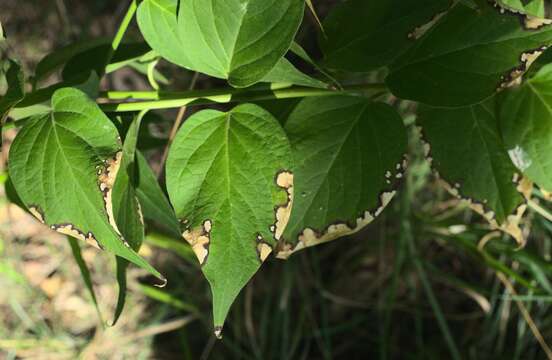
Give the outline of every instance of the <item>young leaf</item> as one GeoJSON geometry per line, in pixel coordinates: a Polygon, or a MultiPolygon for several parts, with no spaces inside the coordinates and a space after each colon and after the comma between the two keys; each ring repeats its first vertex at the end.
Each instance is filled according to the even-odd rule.
{"type": "Polygon", "coordinates": [[[293,175],[290,171],[291,152],[289,142],[279,123],[267,112],[255,105],[248,104],[237,107],[227,113],[211,110],[205,110],[194,115],[185,122],[175,139],[168,158],[166,171],[169,196],[178,217],[185,226],[183,236],[192,246],[202,266],[203,271],[212,288],[215,332],[219,335],[230,306],[238,294],[271,252],[287,223],[292,202],[293,188],[293,175]]]}
{"type": "Polygon", "coordinates": [[[517,241],[522,242],[519,229],[514,229],[514,221],[513,214],[517,212],[523,202],[523,198],[516,188],[516,169],[509,158],[499,134],[498,123],[493,111],[489,109],[489,104],[452,109],[423,107],[419,111],[418,123],[422,126],[424,138],[429,144],[429,154],[432,164],[453,194],[464,199],[469,199],[473,208],[483,216],[496,227],[508,228],[517,241]]]}
{"type": "MultiPolygon", "coordinates": [[[[113,213],[116,225],[116,229],[124,240],[132,250],[138,251],[141,246],[144,239],[144,225],[136,190],[137,178],[138,177],[135,158],[138,135],[142,118],[145,113],[143,112],[136,116],[127,131],[123,147],[120,167],[113,188],[112,200],[113,206],[113,213]]],[[[119,286],[119,294],[114,317],[112,324],[114,326],[117,322],[123,310],[126,296],[126,272],[128,265],[128,260],[117,256],[117,279],[119,286]]]]}
{"type": "Polygon", "coordinates": [[[284,0],[267,2],[263,0],[228,0],[224,1],[206,0],[189,0],[185,1],[169,0],[145,0],[139,6],[137,17],[140,29],[148,44],[163,57],[177,65],[215,77],[227,79],[232,86],[245,87],[260,81],[278,62],[288,50],[302,20],[304,9],[304,0],[284,0]]]}
{"type": "Polygon", "coordinates": [[[324,64],[331,68],[349,71],[365,72],[388,65],[398,56],[414,43],[414,37],[417,29],[430,22],[433,17],[446,10],[450,5],[450,0],[380,0],[376,1],[358,0],[351,0],[338,4],[323,22],[326,32],[326,36],[320,36],[320,44],[324,54],[324,64]]]}
{"type": "Polygon", "coordinates": [[[485,5],[478,9],[473,9],[461,3],[457,3],[435,26],[417,41],[415,46],[397,60],[392,66],[392,71],[386,81],[391,91],[400,98],[413,100],[435,106],[463,106],[478,103],[490,97],[497,91],[509,86],[521,77],[547,45],[552,44],[552,26],[534,22],[526,17],[509,13],[503,13],[490,5],[485,5]]]}
{"type": "Polygon", "coordinates": [[[406,151],[406,131],[401,118],[390,106],[382,103],[375,103],[360,97],[344,96],[304,99],[291,114],[285,125],[285,129],[291,141],[295,165],[294,203],[290,221],[278,249],[278,257],[286,258],[296,251],[357,232],[377,217],[394,195],[394,186],[397,180],[402,177],[403,157],[406,151]]]}
{"type": "Polygon", "coordinates": [[[291,85],[296,85],[317,88],[327,88],[328,84],[313,78],[301,72],[290,62],[283,57],[276,65],[261,81],[271,83],[287,83],[291,85]]]}
{"type": "Polygon", "coordinates": [[[92,243],[132,262],[148,271],[158,278],[163,278],[154,268],[127,246],[114,227],[112,192],[113,184],[120,164],[121,147],[116,128],[94,102],[78,89],[66,88],[55,92],[52,98],[52,113],[31,117],[13,141],[9,157],[9,172],[18,194],[34,216],[54,230],[92,243]]]}
{"type": "Polygon", "coordinates": [[[504,97],[501,97],[499,114],[500,126],[505,145],[509,155],[516,167],[538,185],[546,191],[552,191],[552,138],[552,63],[541,69],[534,77],[526,82],[523,86],[509,90],[504,97]]]}
{"type": "Polygon", "coordinates": [[[136,187],[136,194],[140,203],[144,218],[160,225],[171,235],[176,238],[181,238],[180,225],[174,211],[159,184],[156,177],[144,156],[137,151],[136,156],[136,160],[138,171],[138,175],[136,187]]]}

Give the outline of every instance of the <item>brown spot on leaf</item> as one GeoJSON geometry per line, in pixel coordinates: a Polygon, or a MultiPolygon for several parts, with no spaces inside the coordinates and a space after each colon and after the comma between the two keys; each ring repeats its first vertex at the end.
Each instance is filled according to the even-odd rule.
{"type": "Polygon", "coordinates": [[[190,230],[186,230],[182,235],[187,242],[191,245],[193,250],[201,265],[204,265],[208,257],[209,251],[210,238],[210,234],[212,229],[212,224],[211,220],[205,220],[202,225],[194,229],[190,230]]]}

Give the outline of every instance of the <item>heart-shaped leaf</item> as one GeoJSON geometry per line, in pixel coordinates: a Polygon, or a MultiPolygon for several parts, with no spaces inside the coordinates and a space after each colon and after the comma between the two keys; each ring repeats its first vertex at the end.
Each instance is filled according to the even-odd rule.
{"type": "Polygon", "coordinates": [[[475,10],[459,1],[435,26],[417,41],[415,46],[397,60],[392,66],[392,71],[386,81],[392,93],[401,98],[413,100],[434,106],[464,106],[480,102],[519,79],[533,62],[552,41],[552,26],[541,23],[534,23],[524,16],[508,13],[501,13],[501,10],[486,4],[475,10]]]}
{"type": "Polygon", "coordinates": [[[189,0],[185,1],[171,0],[145,0],[139,5],[137,17],[141,32],[150,46],[164,58],[180,66],[215,77],[226,79],[235,87],[245,87],[260,81],[278,62],[288,50],[302,20],[304,9],[304,0],[285,0],[275,1],[253,0],[189,0]]]}
{"type": "Polygon", "coordinates": [[[112,197],[113,187],[120,163],[122,153],[120,141],[116,128],[96,104],[80,91],[72,88],[64,88],[55,92],[52,98],[52,112],[45,115],[38,115],[29,119],[16,137],[11,147],[9,159],[9,172],[19,196],[30,211],[40,220],[54,230],[77,238],[109,251],[136,264],[161,279],[163,278],[156,270],[128,246],[116,229],[112,197]]]}
{"type": "Polygon", "coordinates": [[[517,188],[517,172],[506,151],[499,133],[498,122],[492,109],[493,103],[453,109],[422,107],[419,111],[418,123],[422,126],[423,136],[429,146],[428,150],[432,164],[446,184],[450,192],[460,198],[469,200],[471,206],[497,228],[502,228],[515,237],[518,242],[522,242],[521,232],[515,223],[522,208],[523,198],[517,188]]]}
{"type": "Polygon", "coordinates": [[[285,125],[285,129],[290,139],[296,166],[294,172],[296,180],[294,184],[295,198],[291,218],[278,249],[278,257],[286,258],[296,251],[357,232],[378,216],[394,195],[394,187],[397,180],[402,177],[403,157],[406,151],[406,131],[401,118],[391,107],[385,104],[372,102],[360,97],[335,96],[329,97],[304,99],[291,114],[285,125]]]}
{"type": "Polygon", "coordinates": [[[380,0],[376,1],[358,0],[351,0],[338,4],[324,21],[325,36],[319,37],[324,56],[324,62],[328,67],[342,70],[364,72],[388,65],[398,56],[414,43],[414,37],[417,29],[430,22],[434,16],[446,10],[450,5],[450,0],[380,0]]]}
{"type": "Polygon", "coordinates": [[[543,189],[547,191],[552,191],[552,138],[552,65],[546,65],[534,77],[526,82],[523,86],[509,90],[501,99],[499,116],[502,135],[510,157],[517,168],[543,189]]]}
{"type": "Polygon", "coordinates": [[[171,148],[166,167],[167,185],[169,196],[177,214],[185,228],[183,236],[193,248],[202,266],[203,271],[212,288],[215,332],[219,335],[230,307],[238,293],[260,267],[280,237],[288,221],[292,202],[293,188],[293,175],[291,171],[291,151],[287,137],[278,122],[267,112],[256,105],[244,104],[227,113],[211,110],[205,110],[195,114],[187,120],[177,135],[171,148]]]}

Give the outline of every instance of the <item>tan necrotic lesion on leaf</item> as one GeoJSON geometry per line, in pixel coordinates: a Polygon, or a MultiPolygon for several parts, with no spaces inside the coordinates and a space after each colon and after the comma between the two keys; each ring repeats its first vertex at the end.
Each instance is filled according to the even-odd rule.
{"type": "MultiPolygon", "coordinates": [[[[98,167],[98,187],[102,194],[106,213],[109,223],[126,246],[131,247],[122,236],[115,221],[113,210],[112,193],[114,184],[121,165],[122,155],[122,150],[111,157],[103,161],[103,165],[98,167]]],[[[74,224],[68,223],[62,223],[60,224],[53,224],[49,225],[51,229],[65,235],[70,236],[84,241],[90,245],[102,251],[103,247],[92,232],[86,232],[78,228],[74,224]]],[[[43,224],[47,224],[44,213],[37,204],[29,207],[29,212],[43,224]]]]}
{"type": "MultiPolygon", "coordinates": [[[[463,202],[472,210],[483,217],[489,224],[492,230],[499,230],[511,236],[521,248],[526,245],[526,237],[521,227],[521,222],[527,209],[527,204],[523,203],[515,209],[513,213],[508,215],[503,223],[499,224],[497,220],[495,212],[487,208],[486,201],[480,202],[461,194],[461,184],[457,183],[453,185],[442,178],[437,170],[433,165],[433,159],[431,155],[431,146],[426,140],[424,136],[422,127],[418,126],[416,129],[424,149],[424,154],[440,184],[447,192],[457,199],[463,202]]],[[[523,195],[524,199],[528,199],[533,190],[533,184],[526,178],[515,173],[512,181],[516,186],[518,191],[523,195]]]]}
{"type": "Polygon", "coordinates": [[[341,222],[335,223],[328,226],[323,232],[319,232],[314,229],[308,227],[303,230],[298,237],[298,241],[296,245],[287,244],[283,244],[277,254],[277,258],[282,259],[287,259],[294,253],[306,248],[314,246],[334,240],[358,232],[372,222],[385,208],[393,198],[397,191],[391,191],[380,193],[379,206],[373,211],[365,211],[362,216],[357,218],[354,226],[341,222]]]}
{"type": "Polygon", "coordinates": [[[263,238],[260,234],[257,235],[256,244],[257,242],[256,248],[258,257],[261,263],[265,261],[271,253],[272,252],[272,248],[263,238]]]}
{"type": "Polygon", "coordinates": [[[43,224],[45,224],[44,214],[43,212],[38,206],[32,205],[33,206],[29,206],[29,212],[37,219],[43,224]]]}
{"type": "Polygon", "coordinates": [[[72,224],[58,224],[56,225],[51,225],[50,228],[62,234],[73,237],[80,240],[84,241],[88,244],[98,249],[99,250],[103,250],[103,248],[96,238],[92,232],[85,233],[79,229],[72,224]]]}
{"type": "MultiPolygon", "coordinates": [[[[86,233],[73,225],[73,224],[68,223],[66,224],[55,224],[48,226],[53,230],[57,232],[65,235],[70,236],[83,241],[90,245],[99,250],[103,250],[102,246],[95,237],[93,233],[91,232],[86,233]]],[[[35,205],[31,205],[28,209],[31,214],[32,215],[43,224],[47,225],[45,216],[43,210],[39,206],[35,205]]]]}
{"type": "MultiPolygon", "coordinates": [[[[441,178],[438,179],[440,183],[451,195],[465,203],[466,203],[469,208],[481,216],[489,223],[491,230],[499,230],[511,236],[520,247],[524,247],[526,243],[526,237],[521,226],[521,222],[527,209],[527,204],[523,203],[516,208],[512,214],[507,215],[506,220],[500,224],[496,218],[496,214],[491,210],[487,209],[485,202],[478,202],[471,198],[462,196],[459,190],[461,186],[453,186],[441,178]]],[[[518,192],[526,191],[524,188],[526,184],[524,179],[518,185],[518,192]]],[[[436,176],[440,176],[439,175],[436,171],[436,176]]]]}
{"type": "Polygon", "coordinates": [[[197,227],[193,229],[188,229],[184,231],[182,235],[185,240],[189,243],[193,250],[201,265],[203,266],[207,260],[209,253],[209,249],[211,232],[213,224],[211,220],[205,220],[202,225],[197,227]]]}
{"type": "Polygon", "coordinates": [[[520,65],[512,69],[508,74],[501,77],[501,82],[497,90],[502,90],[511,87],[517,86],[521,84],[524,75],[531,66],[538,58],[547,48],[547,46],[541,46],[539,48],[522,53],[520,57],[520,65]]]}
{"type": "Polygon", "coordinates": [[[112,198],[113,194],[113,188],[120,169],[123,154],[121,150],[112,157],[104,161],[104,165],[99,169],[98,174],[99,188],[103,195],[104,205],[109,223],[126,246],[131,247],[126,240],[125,240],[117,226],[114,215],[112,198]]]}
{"type": "Polygon", "coordinates": [[[294,195],[293,186],[294,177],[293,173],[287,170],[284,170],[279,172],[276,176],[275,181],[277,186],[282,189],[286,191],[287,195],[287,199],[285,203],[275,208],[275,223],[270,226],[270,230],[274,235],[275,240],[278,241],[281,237],[289,221],[291,215],[291,211],[293,206],[293,199],[294,195]]]}

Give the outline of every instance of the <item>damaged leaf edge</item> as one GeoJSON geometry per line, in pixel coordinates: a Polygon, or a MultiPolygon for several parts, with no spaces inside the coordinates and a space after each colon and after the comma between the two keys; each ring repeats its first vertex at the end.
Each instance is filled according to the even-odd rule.
{"type": "Polygon", "coordinates": [[[297,237],[298,242],[294,245],[284,241],[279,242],[276,249],[276,256],[278,259],[287,260],[290,256],[299,251],[308,248],[332,241],[348,235],[351,235],[358,232],[373,222],[383,211],[395,196],[398,187],[406,169],[408,164],[406,155],[403,155],[402,161],[397,164],[395,168],[395,178],[392,185],[392,180],[393,174],[389,170],[385,175],[387,184],[392,186],[388,189],[384,190],[379,193],[379,202],[376,208],[362,211],[354,221],[336,221],[328,225],[321,231],[311,227],[307,227],[300,231],[297,237]]]}
{"type": "Polygon", "coordinates": [[[486,202],[477,201],[469,197],[462,194],[460,183],[451,184],[443,178],[435,167],[431,153],[431,145],[426,139],[422,126],[415,126],[419,134],[419,138],[423,145],[424,151],[424,155],[431,167],[433,172],[441,186],[452,196],[461,201],[465,202],[469,208],[484,218],[489,224],[492,230],[498,230],[511,236],[516,242],[521,249],[526,245],[527,240],[520,225],[521,220],[528,207],[527,200],[530,198],[533,187],[533,183],[529,181],[527,177],[523,177],[517,172],[514,173],[512,181],[518,191],[522,196],[523,202],[514,209],[511,213],[507,215],[505,221],[501,224],[498,223],[495,212],[487,207],[486,202]]]}

